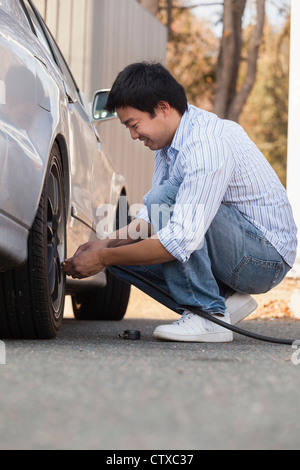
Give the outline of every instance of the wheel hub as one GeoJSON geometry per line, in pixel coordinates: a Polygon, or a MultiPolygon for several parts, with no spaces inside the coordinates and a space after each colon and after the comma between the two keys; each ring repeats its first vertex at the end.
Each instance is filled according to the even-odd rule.
{"type": "Polygon", "coordinates": [[[63,283],[64,277],[61,266],[62,261],[64,261],[65,247],[65,223],[63,215],[63,203],[62,190],[57,166],[54,162],[52,166],[49,181],[49,185],[47,203],[47,236],[48,258],[48,273],[49,289],[54,311],[58,314],[63,292],[63,283]]]}

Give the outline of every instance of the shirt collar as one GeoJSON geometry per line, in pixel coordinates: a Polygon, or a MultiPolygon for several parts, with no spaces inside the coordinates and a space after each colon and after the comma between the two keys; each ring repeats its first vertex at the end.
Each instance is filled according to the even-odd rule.
{"type": "Polygon", "coordinates": [[[190,106],[188,103],[188,108],[182,117],[172,142],[170,149],[173,149],[179,152],[182,146],[182,144],[188,131],[187,126],[187,125],[189,118],[190,106]]]}
{"type": "Polygon", "coordinates": [[[168,157],[168,155],[172,157],[177,155],[180,150],[188,132],[188,128],[187,124],[190,118],[190,113],[191,107],[188,103],[188,108],[184,114],[181,119],[178,127],[173,139],[171,146],[167,146],[156,152],[156,155],[164,159],[168,157]]]}

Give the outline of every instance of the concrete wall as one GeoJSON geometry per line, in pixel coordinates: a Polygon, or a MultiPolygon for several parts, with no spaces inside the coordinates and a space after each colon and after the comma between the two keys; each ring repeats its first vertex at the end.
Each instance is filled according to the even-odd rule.
{"type": "MultiPolygon", "coordinates": [[[[35,3],[60,47],[66,59],[79,86],[84,92],[90,102],[95,91],[104,88],[110,88],[118,73],[127,65],[133,62],[144,60],[154,60],[165,63],[166,59],[167,29],[152,14],[147,11],[135,0],[35,0],[35,3]]],[[[152,177],[154,166],[154,154],[140,142],[132,142],[128,133],[117,120],[100,124],[99,129],[106,149],[114,165],[126,178],[129,189],[130,204],[142,202],[142,197],[151,187],[152,177]]]]}

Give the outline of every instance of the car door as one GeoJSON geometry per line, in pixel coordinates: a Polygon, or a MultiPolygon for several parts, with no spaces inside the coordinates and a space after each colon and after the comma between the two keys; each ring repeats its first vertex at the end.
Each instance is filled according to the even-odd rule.
{"type": "MultiPolygon", "coordinates": [[[[123,177],[114,171],[108,153],[100,139],[98,131],[93,122],[89,105],[84,95],[79,89],[67,64],[54,38],[45,26],[47,34],[54,50],[56,58],[63,73],[65,90],[69,104],[69,112],[71,175],[71,212],[73,217],[93,229],[89,235],[91,239],[96,238],[96,233],[99,221],[99,209],[108,204],[116,206],[124,183],[123,177]]],[[[77,243],[83,243],[87,241],[84,237],[88,234],[82,235],[81,239],[77,239],[77,243]]],[[[113,230],[113,222],[108,229],[113,230]]]]}
{"type": "MultiPolygon", "coordinates": [[[[41,42],[50,48],[53,56],[53,66],[57,68],[63,82],[68,111],[66,116],[63,112],[60,118],[65,121],[64,125],[67,130],[67,141],[69,157],[70,181],[70,189],[71,211],[73,216],[91,228],[93,224],[93,217],[91,205],[91,185],[94,157],[97,150],[97,137],[86,110],[79,90],[67,64],[58,46],[32,3],[28,0],[24,0],[25,5],[30,16],[34,27],[41,42]]],[[[42,56],[39,61],[43,62],[42,56]]]]}
{"type": "Polygon", "coordinates": [[[68,118],[69,136],[69,152],[71,176],[71,197],[72,201],[71,205],[72,215],[86,224],[91,227],[93,226],[93,216],[91,202],[91,184],[93,171],[93,167],[98,140],[93,126],[85,109],[81,94],[71,73],[60,51],[54,42],[57,55],[64,77],[64,84],[67,97],[69,114],[68,118]]]}

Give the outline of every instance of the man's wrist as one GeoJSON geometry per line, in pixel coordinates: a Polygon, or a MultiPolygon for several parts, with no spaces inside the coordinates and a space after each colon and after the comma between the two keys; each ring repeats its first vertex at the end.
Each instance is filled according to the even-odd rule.
{"type": "Polygon", "coordinates": [[[102,248],[99,252],[99,261],[101,265],[105,268],[109,266],[110,265],[109,258],[109,253],[111,250],[111,249],[107,247],[108,248],[102,248]]]}

